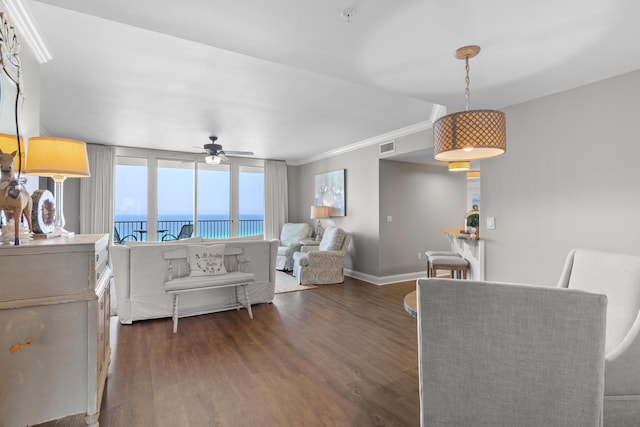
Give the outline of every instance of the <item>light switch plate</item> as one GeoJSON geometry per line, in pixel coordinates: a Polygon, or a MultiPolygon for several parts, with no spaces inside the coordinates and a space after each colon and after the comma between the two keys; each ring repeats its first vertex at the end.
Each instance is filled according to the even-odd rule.
{"type": "Polygon", "coordinates": [[[487,229],[491,230],[495,229],[495,217],[487,217],[487,229]]]}
{"type": "Polygon", "coordinates": [[[392,221],[392,216],[390,215],[389,214],[386,218],[386,222],[391,223],[392,221]]]}

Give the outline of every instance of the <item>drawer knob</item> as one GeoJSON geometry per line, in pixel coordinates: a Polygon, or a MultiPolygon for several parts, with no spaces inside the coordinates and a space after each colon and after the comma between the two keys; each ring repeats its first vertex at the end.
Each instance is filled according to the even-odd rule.
{"type": "Polygon", "coordinates": [[[96,262],[99,262],[100,256],[99,254],[96,254],[96,262]]]}

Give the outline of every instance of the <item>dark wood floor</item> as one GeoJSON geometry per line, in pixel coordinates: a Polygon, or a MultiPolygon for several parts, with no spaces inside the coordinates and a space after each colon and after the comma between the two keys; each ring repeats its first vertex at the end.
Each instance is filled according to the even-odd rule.
{"type": "Polygon", "coordinates": [[[112,322],[112,359],[99,421],[101,427],[254,426],[419,426],[416,320],[403,309],[403,296],[415,288],[415,281],[377,287],[349,277],[344,284],[322,286],[316,289],[275,295],[274,303],[253,306],[254,321],[250,321],[245,310],[226,312],[180,319],[178,333],[173,335],[171,319],[136,322],[132,325],[122,325],[112,322]]]}

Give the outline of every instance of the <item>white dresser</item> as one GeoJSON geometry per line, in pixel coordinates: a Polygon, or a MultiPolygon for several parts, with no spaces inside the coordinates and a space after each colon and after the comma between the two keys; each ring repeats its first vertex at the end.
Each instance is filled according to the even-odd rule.
{"type": "Polygon", "coordinates": [[[87,426],[97,426],[99,411],[110,358],[109,333],[110,302],[109,287],[111,272],[108,260],[108,235],[79,235],[26,242],[20,246],[0,245],[0,424],[4,427],[24,426],[62,418],[70,415],[85,414],[87,426]]]}

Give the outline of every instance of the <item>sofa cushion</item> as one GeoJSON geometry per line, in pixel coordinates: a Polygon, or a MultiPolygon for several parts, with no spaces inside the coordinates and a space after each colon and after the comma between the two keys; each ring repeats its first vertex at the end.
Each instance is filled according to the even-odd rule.
{"type": "Polygon", "coordinates": [[[341,249],[346,234],[344,230],[340,228],[332,227],[328,227],[325,231],[322,239],[319,246],[319,251],[337,251],[341,249]]]}
{"type": "Polygon", "coordinates": [[[251,273],[235,272],[231,272],[226,274],[206,277],[202,276],[198,277],[183,277],[165,282],[164,287],[167,292],[178,292],[180,291],[214,287],[219,285],[224,286],[247,283],[255,281],[255,275],[251,273]]]}
{"type": "Polygon", "coordinates": [[[224,264],[225,244],[218,244],[216,245],[189,245],[187,248],[190,272],[190,276],[204,276],[221,275],[227,273],[224,264]]]}

